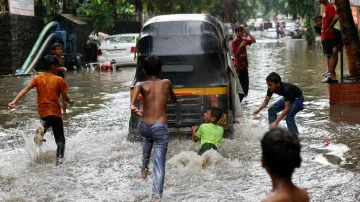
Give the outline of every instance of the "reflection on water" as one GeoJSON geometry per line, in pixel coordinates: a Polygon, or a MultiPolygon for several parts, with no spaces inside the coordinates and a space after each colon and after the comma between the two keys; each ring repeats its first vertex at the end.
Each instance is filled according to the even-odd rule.
{"type": "MultiPolygon", "coordinates": [[[[219,152],[209,151],[201,157],[196,154],[200,146],[189,139],[171,138],[167,159],[164,197],[164,201],[261,201],[271,190],[270,179],[260,164],[260,140],[267,127],[267,110],[262,111],[258,117],[254,118],[250,114],[264,99],[266,92],[265,76],[272,71],[277,71],[287,81],[298,84],[305,94],[305,109],[298,115],[297,120],[303,147],[302,156],[303,160],[302,167],[295,172],[294,180],[297,185],[308,188],[312,201],[359,201],[359,166],[357,158],[360,150],[359,145],[358,125],[336,124],[329,119],[329,107],[327,95],[327,86],[321,83],[321,75],[326,64],[319,51],[307,51],[305,42],[300,40],[276,40],[268,39],[259,41],[248,49],[250,65],[250,93],[243,103],[245,120],[235,126],[236,130],[234,140],[225,139],[219,147],[219,152]],[[330,141],[329,146],[324,146],[325,139],[330,141]],[[205,166],[203,158],[207,159],[205,166]]],[[[36,113],[36,94],[34,90],[23,99],[15,111],[10,112],[6,110],[7,103],[26,85],[30,78],[3,78],[0,83],[1,101],[0,122],[3,126],[0,130],[0,201],[148,201],[148,197],[151,192],[151,178],[144,181],[139,179],[142,147],[141,142],[134,143],[126,141],[129,115],[129,89],[134,73],[133,67],[109,74],[90,71],[69,72],[66,78],[69,88],[69,97],[75,100],[76,105],[70,108],[69,117],[65,122],[66,149],[64,165],[54,167],[54,160],[56,145],[50,132],[45,135],[47,142],[39,149],[33,143],[33,135],[39,122],[36,113]]],[[[282,121],[280,126],[286,126],[282,121]]]]}

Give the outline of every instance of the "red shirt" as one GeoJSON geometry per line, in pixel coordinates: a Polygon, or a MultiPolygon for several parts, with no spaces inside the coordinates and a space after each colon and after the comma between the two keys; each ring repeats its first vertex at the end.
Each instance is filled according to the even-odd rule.
{"type": "Polygon", "coordinates": [[[240,52],[241,53],[237,56],[234,56],[235,65],[238,70],[241,69],[247,68],[248,66],[248,60],[247,55],[246,46],[251,45],[251,40],[242,38],[243,39],[237,38],[235,38],[232,43],[232,51],[235,55],[235,53],[238,49],[238,48],[243,41],[245,41],[246,45],[240,52]]]}
{"type": "Polygon", "coordinates": [[[325,6],[323,13],[323,21],[322,25],[321,40],[322,41],[325,39],[329,39],[334,40],[335,38],[334,34],[331,32],[326,32],[326,31],[329,27],[333,19],[336,14],[336,10],[333,4],[329,3],[325,6]]]}

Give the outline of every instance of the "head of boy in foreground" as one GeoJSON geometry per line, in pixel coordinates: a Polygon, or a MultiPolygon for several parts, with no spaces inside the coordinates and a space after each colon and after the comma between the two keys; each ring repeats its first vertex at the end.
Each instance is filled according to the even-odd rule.
{"type": "Polygon", "coordinates": [[[46,71],[51,72],[55,74],[57,74],[58,71],[59,61],[57,58],[52,55],[48,55],[44,57],[44,62],[46,71]]]}
{"type": "Polygon", "coordinates": [[[145,58],[144,63],[144,71],[147,76],[159,76],[162,70],[162,64],[159,58],[155,56],[149,56],[145,58]]]}
{"type": "Polygon", "coordinates": [[[295,169],[296,168],[300,167],[301,161],[300,153],[301,147],[297,136],[293,133],[285,129],[280,128],[272,129],[266,133],[261,141],[262,155],[262,165],[270,175],[278,178],[285,179],[290,179],[295,169]]]}
{"type": "Polygon", "coordinates": [[[281,83],[281,79],[280,75],[275,72],[270,73],[266,78],[266,80],[268,87],[268,88],[271,92],[275,92],[278,88],[279,89],[281,83]]]}
{"type": "Polygon", "coordinates": [[[62,56],[63,50],[62,45],[58,43],[54,43],[52,47],[52,53],[57,56],[59,57],[62,56]]]}
{"type": "Polygon", "coordinates": [[[216,107],[211,107],[206,111],[208,112],[204,113],[204,119],[205,123],[211,123],[215,124],[220,120],[222,116],[222,112],[220,108],[216,107]]]}

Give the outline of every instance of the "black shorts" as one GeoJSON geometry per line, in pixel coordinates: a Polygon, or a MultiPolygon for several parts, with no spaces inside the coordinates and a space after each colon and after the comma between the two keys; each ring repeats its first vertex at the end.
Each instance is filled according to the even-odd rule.
{"type": "Polygon", "coordinates": [[[65,140],[64,133],[63,123],[62,119],[56,116],[49,116],[42,118],[44,130],[44,134],[45,134],[48,128],[51,127],[54,135],[55,141],[58,145],[58,143],[62,143],[65,144],[65,140]]]}
{"type": "Polygon", "coordinates": [[[323,50],[324,55],[328,57],[329,57],[333,56],[335,44],[335,40],[328,39],[324,39],[322,42],[323,50]]]}
{"type": "Polygon", "coordinates": [[[202,155],[205,151],[212,149],[217,150],[217,148],[214,144],[208,143],[206,143],[202,145],[200,151],[199,149],[198,155],[202,155]]]}

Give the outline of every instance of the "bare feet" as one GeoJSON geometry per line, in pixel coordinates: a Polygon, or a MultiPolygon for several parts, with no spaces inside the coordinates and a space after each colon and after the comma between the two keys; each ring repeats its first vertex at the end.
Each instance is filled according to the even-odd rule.
{"type": "Polygon", "coordinates": [[[150,175],[151,174],[148,168],[144,168],[143,170],[142,168],[141,175],[141,179],[147,179],[148,175],[150,175]]]}
{"type": "Polygon", "coordinates": [[[203,169],[207,168],[208,164],[207,166],[208,161],[209,160],[205,157],[202,162],[202,168],[205,168],[203,169]]]}
{"type": "Polygon", "coordinates": [[[36,133],[34,137],[34,140],[35,144],[39,145],[43,145],[42,144],[44,140],[43,141],[44,132],[44,128],[40,126],[39,128],[38,126],[36,133]]]}

